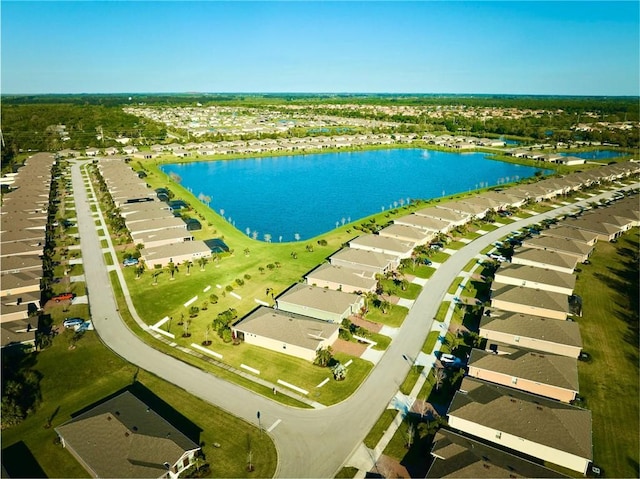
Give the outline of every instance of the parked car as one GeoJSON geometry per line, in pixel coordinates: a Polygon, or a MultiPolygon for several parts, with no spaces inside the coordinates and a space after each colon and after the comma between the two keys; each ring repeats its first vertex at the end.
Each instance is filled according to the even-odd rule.
{"type": "Polygon", "coordinates": [[[72,317],[74,318],[68,318],[63,321],[63,326],[66,328],[71,328],[82,324],[86,321],[84,319],[76,317],[72,317]]]}
{"type": "Polygon", "coordinates": [[[53,297],[52,299],[56,302],[71,300],[76,296],[74,293],[69,292],[67,293],[62,293],[53,297]]]}
{"type": "Polygon", "coordinates": [[[442,354],[439,359],[442,364],[452,364],[456,362],[458,358],[455,356],[451,354],[442,354]]]}
{"type": "Polygon", "coordinates": [[[139,262],[140,261],[136,258],[125,258],[123,262],[123,264],[125,267],[133,265],[137,265],[139,262]]]}
{"type": "Polygon", "coordinates": [[[432,265],[432,261],[430,259],[426,258],[424,258],[423,261],[424,264],[430,266],[428,265],[432,265]]]}

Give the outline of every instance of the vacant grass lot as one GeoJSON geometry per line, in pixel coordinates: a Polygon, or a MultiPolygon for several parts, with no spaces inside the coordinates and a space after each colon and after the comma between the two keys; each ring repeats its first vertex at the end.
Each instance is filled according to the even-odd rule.
{"type": "MultiPolygon", "coordinates": [[[[76,344],[76,349],[68,349],[71,331],[67,331],[55,338],[52,347],[26,357],[31,368],[41,374],[40,389],[42,400],[35,412],[19,425],[2,431],[2,450],[3,464],[13,477],[33,477],[36,472],[45,477],[87,477],[87,473],[66,449],[54,443],[56,436],[54,428],[69,420],[74,413],[123,389],[131,387],[133,392],[161,412],[171,422],[198,443],[204,442],[203,451],[212,466],[211,474],[216,477],[247,477],[246,466],[247,439],[251,440],[256,471],[252,475],[256,477],[272,477],[275,473],[277,458],[275,447],[267,435],[261,433],[253,426],[222,411],[155,377],[128,364],[105,347],[94,332],[87,332],[76,344]],[[220,448],[212,447],[215,442],[221,444],[220,448]]],[[[3,367],[11,361],[3,355],[3,367]]]]}
{"type": "Polygon", "coordinates": [[[638,320],[638,273],[639,229],[635,228],[619,239],[617,244],[598,242],[590,264],[583,266],[577,281],[575,292],[583,298],[583,317],[578,319],[585,351],[591,354],[593,360],[589,363],[579,362],[580,394],[586,398],[586,407],[592,411],[593,427],[594,462],[602,468],[607,477],[639,477],[639,415],[638,320]]]}

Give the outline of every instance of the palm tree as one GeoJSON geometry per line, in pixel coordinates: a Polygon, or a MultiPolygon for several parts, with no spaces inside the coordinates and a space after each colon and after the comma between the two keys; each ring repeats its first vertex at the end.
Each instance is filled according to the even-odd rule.
{"type": "Polygon", "coordinates": [[[163,273],[163,270],[159,269],[154,271],[153,275],[152,273],[153,281],[152,285],[154,285],[154,286],[158,284],[157,279],[158,276],[163,273]]]}
{"type": "Polygon", "coordinates": [[[167,266],[167,270],[168,270],[171,276],[170,280],[174,280],[175,279],[174,276],[175,273],[178,269],[176,265],[173,262],[169,262],[167,266]]]}
{"type": "Polygon", "coordinates": [[[379,308],[383,314],[387,314],[391,305],[389,301],[385,300],[382,300],[380,303],[379,308]]]}
{"type": "Polygon", "coordinates": [[[193,265],[193,262],[190,260],[189,259],[186,263],[187,273],[186,273],[188,277],[190,274],[190,269],[193,265]]]}
{"type": "Polygon", "coordinates": [[[333,350],[330,345],[326,348],[322,348],[317,350],[316,357],[314,364],[323,367],[327,367],[333,358],[332,354],[333,350]]]}
{"type": "Polygon", "coordinates": [[[207,264],[208,260],[206,257],[202,257],[198,259],[199,267],[200,265],[200,270],[203,271],[205,270],[205,265],[207,264]]]}

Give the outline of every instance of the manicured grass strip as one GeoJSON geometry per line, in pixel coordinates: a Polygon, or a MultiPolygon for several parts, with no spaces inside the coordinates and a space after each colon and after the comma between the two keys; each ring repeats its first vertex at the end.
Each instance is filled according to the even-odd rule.
{"type": "Polygon", "coordinates": [[[104,258],[106,266],[107,265],[114,265],[114,262],[111,253],[104,253],[104,258]]]}
{"type": "Polygon", "coordinates": [[[463,277],[459,276],[454,279],[454,280],[451,284],[448,290],[449,295],[450,294],[456,294],[456,295],[460,293],[460,287],[459,289],[460,284],[464,279],[463,277]]]}
{"type": "Polygon", "coordinates": [[[432,353],[436,343],[441,332],[437,331],[430,331],[423,345],[422,350],[425,354],[429,354],[432,353]]]}
{"type": "Polygon", "coordinates": [[[374,341],[377,343],[373,348],[373,349],[382,351],[386,350],[391,342],[391,338],[387,336],[377,333],[370,332],[367,339],[374,341]]]}
{"type": "Polygon", "coordinates": [[[494,245],[490,245],[481,250],[481,254],[486,254],[490,252],[495,249],[495,247],[494,245]]]}
{"type": "Polygon", "coordinates": [[[430,256],[431,261],[438,263],[442,263],[449,259],[450,255],[442,251],[438,251],[436,252],[430,256]]]}
{"type": "Polygon", "coordinates": [[[452,241],[448,243],[447,242],[446,248],[456,250],[458,250],[466,246],[466,243],[459,241],[452,241]]]}
{"type": "Polygon", "coordinates": [[[437,321],[442,322],[444,321],[446,314],[451,303],[450,301],[445,301],[441,303],[439,308],[434,319],[437,321]]]}
{"type": "Polygon", "coordinates": [[[401,298],[410,299],[416,299],[419,295],[422,289],[420,285],[412,283],[405,284],[405,290],[402,290],[402,285],[395,284],[393,280],[389,279],[384,279],[380,281],[382,287],[385,292],[389,292],[393,295],[401,298]]]}
{"type": "Polygon", "coordinates": [[[480,226],[480,230],[481,229],[484,231],[490,232],[495,230],[498,229],[498,226],[491,224],[485,223],[480,226]]]}
{"type": "Polygon", "coordinates": [[[470,233],[466,233],[464,236],[465,239],[474,240],[482,236],[481,234],[474,232],[468,232],[470,233]]]}
{"type": "Polygon", "coordinates": [[[474,268],[477,263],[477,259],[472,259],[467,263],[463,269],[463,271],[468,272],[469,272],[474,268]]]}
{"type": "Polygon", "coordinates": [[[415,367],[411,367],[405,379],[399,389],[402,394],[408,395],[411,391],[415,385],[423,369],[423,366],[419,366],[415,367]]]}
{"type": "Polygon", "coordinates": [[[391,305],[386,315],[376,308],[370,308],[368,313],[365,315],[365,319],[382,324],[392,327],[400,327],[408,313],[408,309],[404,307],[396,305],[391,305]]]}
{"type": "Polygon", "coordinates": [[[586,398],[586,407],[592,411],[594,463],[603,468],[608,477],[639,477],[639,395],[638,338],[638,252],[639,246],[638,227],[619,238],[617,244],[598,242],[595,251],[590,258],[591,265],[584,265],[576,283],[575,292],[583,298],[583,317],[578,319],[585,351],[591,354],[592,359],[590,363],[578,362],[580,394],[586,398]]]}
{"type": "Polygon", "coordinates": [[[109,245],[107,240],[106,239],[102,239],[101,241],[100,239],[101,248],[108,248],[109,245]]]}
{"type": "Polygon", "coordinates": [[[394,418],[397,414],[397,410],[386,409],[381,415],[377,422],[369,432],[365,438],[364,443],[368,448],[373,449],[378,443],[386,431],[392,423],[394,418]]]}
{"type": "Polygon", "coordinates": [[[417,277],[424,279],[428,279],[434,274],[436,270],[432,267],[424,265],[421,265],[412,270],[409,270],[411,274],[417,277]]]}
{"type": "Polygon", "coordinates": [[[336,479],[341,478],[351,478],[355,477],[355,476],[358,471],[358,469],[354,467],[349,466],[345,466],[347,467],[344,467],[339,471],[335,477],[336,479]]]}

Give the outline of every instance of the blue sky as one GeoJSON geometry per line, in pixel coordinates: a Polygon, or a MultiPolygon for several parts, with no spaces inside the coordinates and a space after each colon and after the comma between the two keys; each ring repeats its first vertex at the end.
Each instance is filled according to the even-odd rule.
{"type": "Polygon", "coordinates": [[[577,95],[640,95],[640,14],[638,1],[619,2],[423,1],[401,2],[264,2],[111,1],[34,2],[2,0],[1,93],[228,92],[378,92],[552,94],[577,95]]]}

